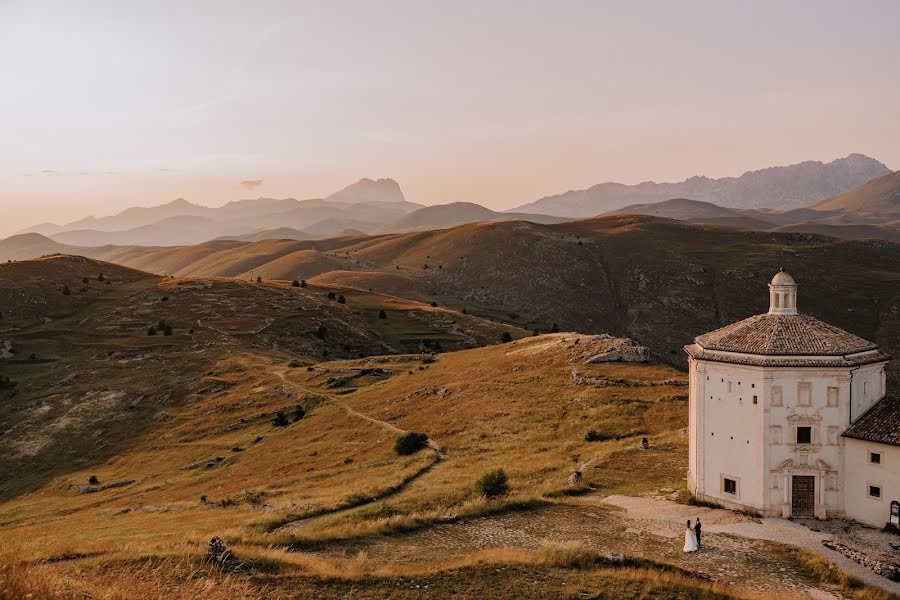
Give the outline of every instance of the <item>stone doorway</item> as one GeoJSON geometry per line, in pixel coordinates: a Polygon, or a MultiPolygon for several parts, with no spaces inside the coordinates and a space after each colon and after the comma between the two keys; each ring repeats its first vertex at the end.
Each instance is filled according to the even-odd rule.
{"type": "Polygon", "coordinates": [[[796,475],[792,477],[791,504],[791,516],[796,517],[815,517],[815,476],[798,476],[796,475]]]}

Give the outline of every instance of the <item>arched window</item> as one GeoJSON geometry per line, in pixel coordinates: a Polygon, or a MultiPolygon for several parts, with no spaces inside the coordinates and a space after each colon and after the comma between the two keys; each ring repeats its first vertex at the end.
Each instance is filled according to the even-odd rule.
{"type": "Polygon", "coordinates": [[[780,305],[780,294],[776,293],[774,295],[774,307],[779,309],[780,305]]]}

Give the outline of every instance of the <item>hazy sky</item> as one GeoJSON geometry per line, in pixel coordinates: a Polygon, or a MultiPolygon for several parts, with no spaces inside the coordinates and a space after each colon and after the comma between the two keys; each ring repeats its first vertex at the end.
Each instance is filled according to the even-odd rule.
{"type": "Polygon", "coordinates": [[[900,1],[622,1],[337,1],[305,2],[0,0],[0,234],[42,221],[66,222],[90,214],[111,214],[129,206],[159,204],[179,196],[208,206],[246,197],[321,197],[363,176],[396,178],[409,199],[427,204],[469,200],[504,209],[546,195],[610,180],[625,182],[680,180],[692,175],[724,176],[773,165],[812,159],[826,161],[858,151],[900,169],[900,1]]]}

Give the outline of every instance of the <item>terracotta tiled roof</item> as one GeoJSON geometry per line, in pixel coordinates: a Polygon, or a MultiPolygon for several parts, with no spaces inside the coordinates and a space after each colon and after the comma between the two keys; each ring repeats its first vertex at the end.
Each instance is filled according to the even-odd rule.
{"type": "Polygon", "coordinates": [[[867,411],[842,434],[845,437],[892,445],[900,446],[900,393],[887,396],[879,401],[867,411]]]}
{"type": "Polygon", "coordinates": [[[706,350],[714,350],[771,356],[809,355],[814,356],[840,356],[877,349],[876,345],[850,333],[804,314],[784,315],[760,314],[697,337],[695,341],[706,350]]]}

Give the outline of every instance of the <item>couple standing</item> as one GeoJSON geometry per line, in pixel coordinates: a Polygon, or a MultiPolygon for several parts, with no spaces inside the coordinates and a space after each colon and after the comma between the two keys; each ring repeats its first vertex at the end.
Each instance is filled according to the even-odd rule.
{"type": "Polygon", "coordinates": [[[699,517],[692,528],[691,520],[687,521],[685,529],[685,541],[683,551],[686,552],[694,552],[699,551],[700,547],[701,533],[701,523],[699,517]]]}

